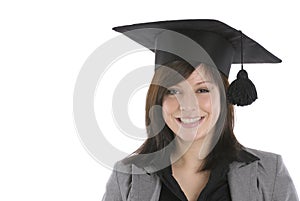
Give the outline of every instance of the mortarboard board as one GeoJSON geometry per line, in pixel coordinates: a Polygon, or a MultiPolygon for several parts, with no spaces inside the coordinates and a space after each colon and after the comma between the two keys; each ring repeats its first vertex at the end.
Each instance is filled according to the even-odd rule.
{"type": "Polygon", "coordinates": [[[122,33],[133,40],[149,49],[155,53],[155,69],[162,65],[175,60],[185,60],[195,67],[200,63],[205,63],[217,67],[219,71],[228,77],[229,75],[231,64],[242,64],[242,68],[239,72],[236,79],[230,85],[227,92],[228,101],[233,104],[240,106],[248,105],[257,99],[257,93],[254,85],[248,77],[247,73],[243,68],[243,63],[279,63],[282,61],[258,43],[241,32],[220,21],[208,19],[192,19],[190,20],[180,20],[162,21],[143,23],[114,27],[113,30],[122,33]],[[188,40],[185,37],[189,38],[201,48],[196,47],[188,40]]]}

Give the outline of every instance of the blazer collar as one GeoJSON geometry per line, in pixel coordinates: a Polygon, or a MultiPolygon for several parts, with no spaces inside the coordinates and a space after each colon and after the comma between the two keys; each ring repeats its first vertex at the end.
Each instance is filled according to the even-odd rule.
{"type": "MultiPolygon", "coordinates": [[[[228,181],[230,189],[232,201],[250,201],[257,200],[258,191],[257,184],[257,169],[258,165],[259,157],[257,156],[248,149],[244,149],[244,151],[240,157],[241,160],[234,161],[229,164],[228,181]]],[[[158,200],[161,188],[161,183],[159,177],[155,174],[154,174],[157,170],[154,163],[154,166],[152,162],[152,165],[145,166],[141,168],[133,164],[132,167],[132,172],[134,175],[132,178],[132,187],[131,191],[129,195],[129,200],[133,201],[142,200],[148,200],[153,201],[158,200]]]]}
{"type": "Polygon", "coordinates": [[[248,148],[244,148],[242,152],[241,151],[238,158],[242,160],[240,160],[232,162],[229,167],[228,177],[228,181],[230,189],[232,200],[233,201],[250,201],[257,200],[258,190],[257,183],[258,177],[257,179],[258,174],[257,172],[259,157],[249,149],[248,148]]]}
{"type": "Polygon", "coordinates": [[[234,162],[230,164],[230,169],[228,173],[228,181],[230,189],[232,200],[233,201],[250,201],[257,200],[256,196],[258,195],[257,178],[258,173],[257,175],[258,160],[257,160],[247,164],[240,162],[234,162]]]}
{"type": "MultiPolygon", "coordinates": [[[[233,162],[230,162],[231,164],[234,163],[233,164],[237,162],[239,168],[243,167],[245,165],[250,164],[256,161],[260,160],[260,158],[248,148],[243,148],[236,157],[233,162]]],[[[146,166],[141,166],[137,164],[135,165],[138,167],[142,168],[145,173],[150,174],[154,173],[162,169],[161,168],[161,167],[165,168],[171,165],[170,159],[169,158],[167,153],[165,156],[157,160],[151,160],[150,164],[146,166]]]]}
{"type": "Polygon", "coordinates": [[[157,175],[148,173],[144,168],[137,167],[136,165],[132,164],[132,172],[133,174],[131,184],[131,189],[128,196],[127,200],[130,201],[138,201],[142,200],[157,201],[159,198],[160,193],[161,189],[161,183],[159,178],[157,175]]]}

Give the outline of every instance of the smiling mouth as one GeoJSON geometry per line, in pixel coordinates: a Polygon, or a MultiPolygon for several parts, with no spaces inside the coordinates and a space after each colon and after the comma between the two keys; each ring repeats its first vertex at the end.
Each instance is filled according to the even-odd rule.
{"type": "Polygon", "coordinates": [[[186,128],[192,128],[200,125],[200,124],[204,119],[205,118],[203,115],[202,117],[188,118],[176,118],[176,121],[181,125],[186,128]]]}

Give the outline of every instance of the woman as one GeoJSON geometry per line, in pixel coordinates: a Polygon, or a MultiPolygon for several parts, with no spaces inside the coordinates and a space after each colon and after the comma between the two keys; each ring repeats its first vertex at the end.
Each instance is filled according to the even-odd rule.
{"type": "Polygon", "coordinates": [[[130,156],[116,163],[112,174],[107,184],[107,188],[103,200],[143,200],[147,201],[188,200],[231,200],[235,201],[248,200],[298,200],[294,185],[279,155],[247,148],[241,145],[234,136],[233,129],[233,104],[242,105],[250,105],[256,98],[256,91],[254,86],[243,69],[238,73],[238,78],[229,86],[228,77],[231,63],[245,63],[272,62],[277,63],[281,61],[253,40],[225,24],[214,20],[178,20],[161,22],[145,23],[114,28],[150,49],[155,51],[155,72],[147,94],[146,107],[146,123],[148,138],[143,145],[130,156]]]}

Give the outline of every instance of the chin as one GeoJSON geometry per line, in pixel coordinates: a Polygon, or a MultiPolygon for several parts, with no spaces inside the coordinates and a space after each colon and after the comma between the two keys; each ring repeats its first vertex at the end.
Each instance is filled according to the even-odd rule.
{"type": "Polygon", "coordinates": [[[188,142],[192,142],[200,140],[202,140],[208,135],[201,133],[197,133],[196,137],[193,133],[186,133],[184,134],[176,134],[176,136],[180,138],[183,141],[188,142]]]}

